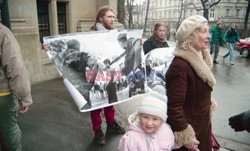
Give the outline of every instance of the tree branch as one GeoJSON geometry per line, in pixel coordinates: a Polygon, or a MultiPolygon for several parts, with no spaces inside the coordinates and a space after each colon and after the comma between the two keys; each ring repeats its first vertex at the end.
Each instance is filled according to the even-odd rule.
{"type": "Polygon", "coordinates": [[[209,9],[215,5],[216,5],[222,0],[217,0],[219,1],[215,2],[209,6],[209,9]]]}
{"type": "Polygon", "coordinates": [[[191,6],[192,4],[197,12],[198,11],[203,10],[203,8],[197,8],[192,2],[191,6]]]}

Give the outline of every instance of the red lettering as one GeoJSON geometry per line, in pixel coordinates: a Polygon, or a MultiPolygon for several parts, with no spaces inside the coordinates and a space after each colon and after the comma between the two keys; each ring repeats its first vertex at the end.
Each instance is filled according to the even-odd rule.
{"type": "Polygon", "coordinates": [[[86,72],[87,76],[86,74],[86,79],[88,82],[93,81],[95,80],[96,76],[95,77],[96,73],[96,69],[87,69],[86,72]]]}
{"type": "Polygon", "coordinates": [[[98,71],[97,77],[96,77],[95,81],[105,81],[105,77],[104,76],[103,71],[98,71]]]}

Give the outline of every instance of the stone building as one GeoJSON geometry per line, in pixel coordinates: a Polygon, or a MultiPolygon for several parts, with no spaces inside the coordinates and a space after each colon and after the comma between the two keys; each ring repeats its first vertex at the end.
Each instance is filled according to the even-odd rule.
{"type": "MultiPolygon", "coordinates": [[[[196,14],[203,15],[203,10],[200,10],[202,7],[200,0],[151,0],[150,3],[150,7],[148,15],[148,28],[152,29],[153,25],[157,22],[162,22],[166,24],[169,28],[169,30],[171,33],[175,32],[178,27],[177,23],[179,22],[180,23],[183,19],[196,14]],[[180,18],[180,14],[182,14],[181,16],[180,18]]],[[[222,1],[218,4],[214,6],[209,9],[209,23],[210,25],[214,25],[218,20],[222,21],[224,24],[224,28],[227,29],[228,25],[233,22],[237,23],[238,29],[242,29],[243,28],[244,20],[246,12],[248,2],[245,0],[220,0],[222,1]]],[[[209,0],[206,4],[208,7],[210,4],[218,0],[209,0]]],[[[142,15],[142,19],[145,15],[144,11],[142,15]]],[[[248,27],[250,27],[250,25],[248,22],[248,27]]],[[[146,2],[143,4],[146,5],[146,2]]],[[[249,19],[250,21],[250,17],[249,15],[249,19]]]]}
{"type": "MultiPolygon", "coordinates": [[[[20,45],[23,57],[27,68],[29,73],[32,84],[57,77],[58,77],[58,74],[51,62],[48,58],[46,54],[42,49],[42,40],[44,36],[48,36],[82,31],[88,31],[93,23],[97,12],[98,8],[104,5],[110,5],[116,12],[117,8],[117,4],[116,0],[8,0],[8,4],[11,27],[12,31],[20,45]]],[[[118,23],[115,24],[120,28],[122,28],[122,25],[118,23]]]]}

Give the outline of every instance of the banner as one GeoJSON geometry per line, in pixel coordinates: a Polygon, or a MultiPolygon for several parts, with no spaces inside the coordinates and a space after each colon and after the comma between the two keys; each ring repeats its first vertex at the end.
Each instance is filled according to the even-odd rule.
{"type": "Polygon", "coordinates": [[[164,82],[165,72],[172,58],[173,58],[172,53],[173,48],[166,48],[156,49],[152,51],[145,56],[142,50],[142,43],[141,39],[142,35],[142,30],[124,30],[122,31],[112,30],[110,31],[101,31],[75,33],[48,37],[44,37],[44,43],[48,45],[48,49],[47,54],[55,66],[63,80],[65,85],[72,97],[81,112],[85,112],[127,101],[132,97],[150,92],[151,91],[165,91],[164,82]]]}

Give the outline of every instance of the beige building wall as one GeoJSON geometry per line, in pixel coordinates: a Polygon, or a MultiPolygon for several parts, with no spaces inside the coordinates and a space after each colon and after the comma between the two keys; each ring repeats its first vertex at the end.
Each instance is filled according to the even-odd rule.
{"type": "MultiPolygon", "coordinates": [[[[37,0],[10,0],[8,1],[11,24],[12,30],[21,48],[22,53],[32,84],[40,82],[46,80],[55,78],[59,76],[57,72],[51,62],[48,58],[46,54],[42,49],[42,44],[40,43],[39,36],[38,20],[37,11],[37,0]]],[[[57,2],[65,2],[66,4],[67,32],[70,33],[80,31],[85,31],[89,30],[94,21],[98,8],[104,5],[109,5],[116,10],[116,0],[46,0],[49,1],[49,9],[50,31],[51,35],[58,35],[57,12],[57,2]]]]}

